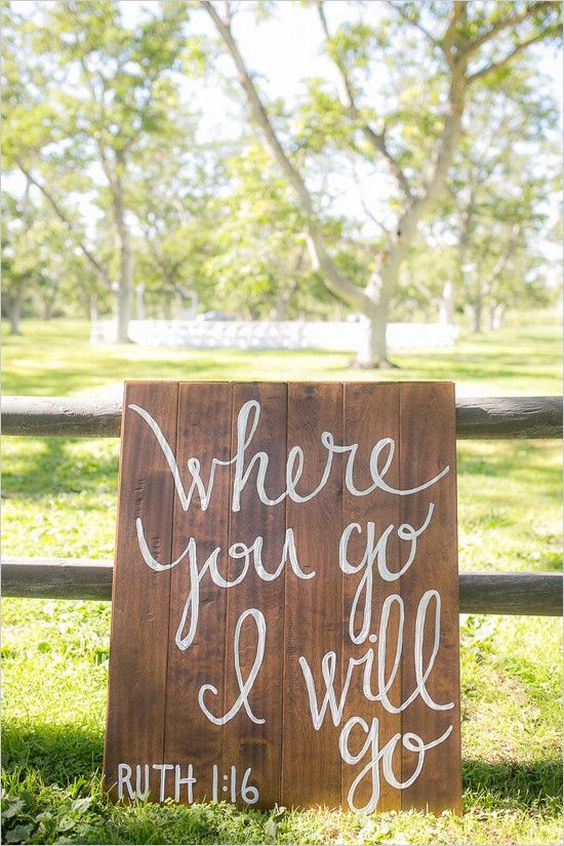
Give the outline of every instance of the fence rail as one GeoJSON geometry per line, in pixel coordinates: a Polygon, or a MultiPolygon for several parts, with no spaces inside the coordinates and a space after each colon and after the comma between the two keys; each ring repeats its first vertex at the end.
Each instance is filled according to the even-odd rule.
{"type": "MultiPolygon", "coordinates": [[[[8,596],[94,600],[111,600],[113,567],[111,560],[69,559],[6,558],[2,565],[2,594],[8,596]]],[[[498,573],[464,572],[459,574],[460,608],[461,613],[487,613],[491,614],[559,616],[563,614],[562,587],[562,575],[558,573],[498,573]]]]}
{"type": "MultiPolygon", "coordinates": [[[[3,397],[0,404],[2,419],[2,430],[4,435],[31,435],[41,437],[119,437],[120,433],[122,410],[122,401],[107,401],[70,398],[16,397],[3,397]]],[[[558,397],[539,397],[535,398],[496,398],[458,399],[456,406],[456,433],[458,439],[540,439],[561,437],[563,421],[562,399],[558,397]]]]}
{"type": "MultiPolygon", "coordinates": [[[[120,437],[122,402],[81,399],[24,397],[3,397],[0,404],[3,435],[46,437],[120,437]]],[[[98,600],[111,600],[113,566],[110,561],[83,559],[8,558],[2,561],[2,592],[4,596],[98,600]]],[[[456,408],[456,433],[458,439],[549,439],[561,437],[563,418],[562,398],[557,397],[532,398],[487,398],[458,400],[456,408]]],[[[513,614],[555,616],[563,614],[563,577],[561,573],[514,573],[462,572],[459,576],[461,613],[513,614]]]]}

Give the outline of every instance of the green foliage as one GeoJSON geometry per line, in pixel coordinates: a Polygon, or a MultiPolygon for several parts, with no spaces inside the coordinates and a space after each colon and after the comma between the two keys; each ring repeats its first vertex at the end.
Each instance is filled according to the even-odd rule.
{"type": "MultiPolygon", "coordinates": [[[[305,213],[318,266],[322,268],[324,281],[332,292],[364,312],[373,325],[371,363],[386,359],[385,327],[393,300],[401,298],[401,268],[415,248],[422,222],[437,214],[437,204],[445,199],[456,151],[464,146],[464,117],[482,86],[494,91],[510,85],[515,67],[519,76],[535,76],[531,64],[519,63],[527,48],[555,37],[561,15],[555,4],[489,3],[405,2],[380,4],[375,15],[357,6],[347,19],[334,24],[331,4],[321,1],[302,5],[316,9],[325,41],[325,52],[332,64],[332,79],[310,78],[295,114],[281,123],[278,119],[282,109],[272,106],[257,87],[234,38],[229,16],[222,21],[215,5],[205,4],[236,66],[238,76],[254,120],[305,213]],[[380,201],[379,217],[374,221],[387,236],[383,248],[372,240],[374,259],[371,273],[360,285],[340,271],[329,243],[320,237],[331,202],[331,175],[337,177],[345,161],[353,172],[371,173],[370,184],[380,201]],[[315,177],[329,173],[318,190],[315,177]],[[324,194],[325,204],[318,201],[318,193],[324,194]]],[[[489,237],[497,240],[498,233],[490,230],[489,237]]]]}
{"type": "Polygon", "coordinates": [[[8,14],[8,57],[9,103],[15,107],[5,116],[8,166],[19,170],[48,203],[51,213],[68,229],[68,235],[96,275],[98,284],[103,283],[98,299],[117,282],[117,308],[122,328],[129,317],[133,264],[129,191],[144,168],[150,142],[158,139],[163,152],[182,138],[183,123],[174,72],[180,70],[184,39],[182,27],[187,17],[188,5],[175,1],[153,6],[151,16],[144,15],[131,29],[123,24],[120,4],[109,0],[77,2],[70,0],[39,5],[31,19],[8,14]],[[97,229],[109,234],[100,250],[93,237],[90,217],[94,203],[102,212],[103,224],[97,229]]]}
{"type": "Polygon", "coordinates": [[[546,87],[546,81],[534,69],[522,67],[514,69],[510,79],[477,91],[467,110],[467,130],[454,160],[450,181],[450,191],[439,206],[432,222],[426,225],[421,234],[434,245],[432,252],[422,250],[422,241],[414,245],[405,270],[404,289],[422,305],[422,294],[431,303],[438,303],[444,283],[454,285],[456,309],[472,308],[479,327],[481,310],[499,310],[509,305],[527,307],[547,304],[557,295],[550,264],[541,245],[550,240],[551,195],[558,179],[554,127],[554,113],[536,92],[546,87]]]}
{"type": "Polygon", "coordinates": [[[228,196],[215,204],[215,226],[209,236],[208,255],[204,271],[213,295],[235,313],[253,319],[267,318],[284,319],[297,316],[326,314],[326,305],[334,302],[311,272],[307,255],[305,221],[285,182],[274,168],[266,149],[251,139],[242,151],[225,159],[224,172],[231,188],[228,196]]]}
{"type": "MultiPolygon", "coordinates": [[[[10,288],[22,294],[27,308],[48,310],[75,300],[83,311],[94,299],[102,312],[117,302],[119,316],[127,315],[133,284],[145,285],[149,311],[167,315],[184,290],[197,294],[202,308],[224,307],[246,316],[330,314],[337,296],[357,311],[409,314],[414,306],[431,314],[438,295],[433,279],[421,279],[419,268],[431,269],[424,254],[436,248],[435,229],[440,228],[441,276],[450,260],[442,261],[460,231],[458,212],[446,189],[458,198],[470,184],[473,164],[500,156],[499,168],[484,175],[482,197],[474,206],[474,234],[459,265],[475,263],[478,277],[494,280],[485,294],[459,277],[458,307],[481,298],[501,305],[516,294],[525,302],[544,302],[544,255],[531,244],[544,235],[542,214],[559,187],[551,165],[559,157],[546,141],[554,130],[556,108],[537,69],[537,45],[551,41],[559,30],[559,4],[437,2],[357,3],[337,11],[332,3],[285,4],[268,2],[211,4],[220,13],[230,11],[237,37],[239,15],[260,28],[274,16],[289,13],[316,16],[330,72],[303,80],[296,99],[264,96],[269,68],[253,68],[248,79],[262,100],[262,113],[277,137],[276,165],[247,131],[233,132],[233,123],[241,119],[217,41],[199,26],[207,4],[171,0],[150,4],[130,18],[119,0],[52,0],[22,14],[8,4],[2,6],[4,39],[3,74],[4,161],[9,176],[26,174],[33,206],[42,206],[44,248],[58,253],[47,282],[16,284],[18,270],[13,264],[10,288]],[[213,79],[231,118],[213,139],[202,140],[202,117],[209,117],[208,103],[198,96],[203,115],[191,112],[192,76],[207,85],[213,79]],[[523,245],[499,275],[496,268],[515,224],[521,227],[523,245]],[[309,262],[313,229],[323,242],[324,261],[309,262]],[[58,222],[60,234],[51,236],[47,215],[58,222]],[[356,187],[343,188],[344,174],[356,177],[356,187]],[[54,285],[55,278],[72,279],[72,284],[54,285]],[[29,297],[31,287],[44,293],[29,297]]],[[[22,192],[17,186],[12,195],[19,204],[22,192]]]]}
{"type": "Polygon", "coordinates": [[[332,147],[337,150],[354,150],[356,146],[354,135],[351,135],[350,127],[345,106],[339,101],[323,79],[315,78],[309,80],[306,96],[302,103],[295,123],[294,134],[296,147],[300,150],[319,154],[324,150],[332,147]]]}
{"type": "Polygon", "coordinates": [[[345,22],[328,42],[327,47],[328,53],[335,62],[350,68],[364,68],[368,67],[373,51],[378,42],[374,29],[366,23],[361,22],[353,24],[345,22]]]}
{"type": "Polygon", "coordinates": [[[212,251],[210,232],[215,231],[220,215],[214,195],[220,177],[215,149],[197,143],[195,139],[196,128],[190,114],[177,113],[179,137],[167,139],[166,144],[159,138],[150,139],[145,143],[143,153],[143,166],[129,183],[127,190],[128,205],[135,214],[140,234],[135,240],[137,259],[135,273],[136,283],[144,285],[148,316],[168,317],[173,302],[190,292],[198,297],[200,306],[209,308],[209,283],[204,269],[212,251]]]}
{"type": "Polygon", "coordinates": [[[171,132],[174,126],[169,106],[176,90],[166,74],[175,68],[183,46],[180,26],[185,17],[186,7],[178,3],[164,4],[155,15],[130,30],[122,24],[119,4],[106,0],[99,2],[63,0],[44,8],[44,21],[34,26],[32,43],[39,55],[52,57],[59,66],[76,74],[75,94],[66,90],[63,113],[68,134],[95,138],[98,144],[120,154],[132,148],[144,134],[171,132]]]}

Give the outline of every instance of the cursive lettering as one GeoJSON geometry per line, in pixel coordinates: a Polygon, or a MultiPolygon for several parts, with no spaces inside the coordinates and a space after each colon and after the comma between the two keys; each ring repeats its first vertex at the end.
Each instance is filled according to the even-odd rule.
{"type": "Polygon", "coordinates": [[[345,485],[350,494],[357,497],[367,496],[377,489],[397,496],[407,496],[430,488],[448,474],[450,469],[448,465],[435,476],[419,485],[408,489],[395,488],[388,484],[384,478],[391,466],[395,453],[395,441],[388,437],[382,438],[372,448],[369,462],[372,484],[363,490],[356,487],[353,477],[355,460],[359,444],[337,445],[331,432],[323,431],[320,436],[320,442],[327,453],[325,465],[318,484],[309,492],[298,493],[296,486],[303,473],[305,458],[303,449],[296,444],[289,449],[286,460],[286,488],[273,499],[266,492],[266,480],[270,457],[263,451],[258,451],[248,457],[247,453],[259,424],[261,410],[259,401],[250,400],[242,405],[237,417],[235,454],[228,460],[212,457],[207,484],[202,477],[200,460],[196,457],[190,457],[185,464],[192,479],[189,489],[185,489],[174,453],[157,422],[147,410],[135,404],[129,404],[128,408],[140,415],[154,434],[169,467],[182,509],[187,513],[197,492],[202,512],[207,510],[211,500],[217,469],[234,465],[231,509],[234,513],[241,510],[241,495],[249,482],[253,469],[257,466],[255,491],[260,502],[268,506],[279,505],[287,496],[294,502],[302,503],[312,500],[321,492],[329,480],[335,455],[348,453],[345,474],[345,485]],[[379,467],[381,453],[387,453],[382,468],[379,467]]]}

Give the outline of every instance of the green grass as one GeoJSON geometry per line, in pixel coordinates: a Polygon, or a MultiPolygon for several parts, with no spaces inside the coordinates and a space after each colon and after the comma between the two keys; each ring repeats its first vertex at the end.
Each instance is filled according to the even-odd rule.
{"type": "MultiPolygon", "coordinates": [[[[113,806],[102,793],[100,776],[105,715],[110,609],[107,603],[4,599],[3,604],[3,842],[11,843],[382,843],[550,844],[561,842],[562,823],[561,672],[561,620],[537,618],[511,618],[476,615],[461,617],[464,817],[434,816],[412,812],[359,816],[332,810],[245,812],[226,806],[113,806]]],[[[543,319],[534,326],[511,327],[496,334],[462,338],[454,351],[394,356],[401,369],[378,374],[349,371],[347,355],[331,353],[262,353],[143,350],[130,346],[90,348],[86,323],[23,323],[23,336],[3,339],[3,394],[47,396],[119,396],[125,378],[215,379],[453,379],[459,396],[561,394],[559,326],[543,319]]],[[[5,555],[113,557],[118,441],[4,438],[2,547],[5,555]]],[[[552,442],[468,442],[458,444],[460,569],[466,570],[561,570],[561,451],[552,442]]]]}
{"type": "Polygon", "coordinates": [[[230,378],[238,380],[315,380],[432,379],[456,381],[459,396],[518,396],[559,395],[561,391],[561,329],[550,315],[538,327],[508,328],[493,334],[463,336],[453,350],[391,355],[401,369],[378,372],[351,370],[348,366],[352,353],[305,351],[275,351],[247,352],[232,350],[200,351],[141,348],[133,345],[117,345],[110,347],[92,347],[88,344],[89,328],[85,322],[60,321],[24,323],[22,336],[4,337],[3,370],[3,393],[39,396],[112,395],[119,397],[124,379],[183,379],[196,380],[230,378]]]}

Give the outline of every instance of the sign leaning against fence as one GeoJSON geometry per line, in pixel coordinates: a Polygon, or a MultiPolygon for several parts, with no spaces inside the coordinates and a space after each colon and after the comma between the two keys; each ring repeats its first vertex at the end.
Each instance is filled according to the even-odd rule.
{"type": "Polygon", "coordinates": [[[257,807],[329,805],[367,812],[412,807],[436,812],[461,806],[454,386],[450,383],[256,383],[130,382],[125,385],[105,763],[105,782],[115,799],[190,802],[219,799],[257,807]]]}

